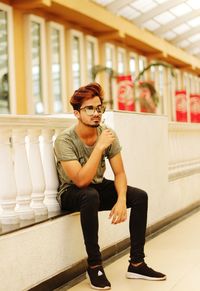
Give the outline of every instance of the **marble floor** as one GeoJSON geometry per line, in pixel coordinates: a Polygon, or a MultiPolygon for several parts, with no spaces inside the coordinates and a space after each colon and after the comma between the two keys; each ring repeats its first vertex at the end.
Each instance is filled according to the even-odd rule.
{"type": "MultiPolygon", "coordinates": [[[[168,276],[166,281],[150,281],[135,279],[126,279],[125,275],[127,267],[128,255],[127,253],[115,261],[107,265],[104,270],[112,285],[112,291],[200,291],[200,210],[188,216],[178,223],[155,237],[147,241],[145,248],[146,258],[147,264],[155,269],[164,273],[168,276]]],[[[59,291],[63,291],[67,290],[74,291],[81,291],[92,290],[86,278],[72,287],[68,285],[59,288],[59,291]]]]}

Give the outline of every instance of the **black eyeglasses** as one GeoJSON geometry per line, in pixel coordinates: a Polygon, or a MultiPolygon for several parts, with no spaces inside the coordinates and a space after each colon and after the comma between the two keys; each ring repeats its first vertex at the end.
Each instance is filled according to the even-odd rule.
{"type": "Polygon", "coordinates": [[[98,112],[96,113],[102,114],[104,113],[106,108],[102,105],[97,105],[99,106],[95,107],[91,105],[87,106],[86,106],[79,109],[80,110],[84,110],[88,116],[92,116],[95,112],[96,111],[98,112]]]}

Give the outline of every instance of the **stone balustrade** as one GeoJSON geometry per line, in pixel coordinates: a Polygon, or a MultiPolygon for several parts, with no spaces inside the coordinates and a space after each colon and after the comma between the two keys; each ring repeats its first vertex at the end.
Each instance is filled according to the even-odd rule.
{"type": "MultiPolygon", "coordinates": [[[[79,215],[66,215],[66,211],[57,213],[58,205],[56,198],[58,181],[53,150],[53,142],[58,132],[74,123],[75,119],[71,113],[61,116],[0,116],[0,218],[1,222],[0,233],[1,265],[0,269],[1,279],[1,290],[30,290],[42,282],[64,273],[81,262],[85,257],[85,250],[82,238],[79,215]]],[[[199,165],[200,153],[200,124],[168,123],[168,117],[161,115],[130,113],[119,111],[108,112],[104,114],[105,124],[113,128],[119,137],[122,148],[122,155],[129,185],[144,189],[148,194],[149,199],[148,220],[148,233],[150,234],[199,206],[200,200],[200,169],[199,165]]],[[[117,226],[117,231],[113,231],[113,225],[108,221],[108,212],[99,212],[99,233],[101,249],[107,254],[111,247],[116,255],[116,246],[127,241],[129,236],[128,225],[128,220],[117,226]]],[[[114,178],[109,163],[105,174],[107,178],[114,178]]]]}
{"type": "MultiPolygon", "coordinates": [[[[0,221],[2,225],[13,224],[17,224],[21,221],[33,220],[38,217],[42,216],[46,216],[50,213],[55,213],[60,209],[56,198],[58,183],[53,146],[53,142],[57,134],[65,128],[70,126],[76,122],[73,114],[66,114],[57,116],[40,116],[4,115],[0,116],[0,215],[0,221]]],[[[200,173],[200,124],[178,123],[171,122],[168,126],[168,181],[172,181],[196,173],[200,173]]],[[[131,137],[123,136],[121,129],[120,119],[121,113],[116,113],[118,120],[115,124],[117,132],[124,144],[126,150],[126,144],[131,137]]],[[[127,157],[125,152],[125,162],[128,169],[128,173],[133,171],[128,167],[132,165],[129,155],[127,157]]],[[[112,127],[112,122],[109,118],[113,116],[113,112],[106,112],[106,123],[112,127]]],[[[137,119],[139,115],[136,114],[131,122],[137,124],[137,119]]],[[[156,154],[156,149],[151,149],[155,152],[150,154],[156,154]]],[[[160,117],[154,116],[152,120],[160,117]]],[[[135,158],[137,163],[137,155],[135,158]]],[[[141,178],[137,177],[137,181],[141,178]]]]}
{"type": "Polygon", "coordinates": [[[169,155],[168,160],[168,175],[169,181],[171,181],[197,173],[200,173],[200,124],[170,122],[168,126],[169,155]]]}
{"type": "Polygon", "coordinates": [[[17,224],[22,220],[33,220],[39,216],[47,216],[47,214],[59,211],[59,206],[56,199],[58,183],[53,146],[53,141],[58,132],[73,124],[75,120],[72,114],[68,114],[62,117],[60,116],[22,116],[4,115],[0,116],[0,206],[0,220],[2,224],[17,224]]]}

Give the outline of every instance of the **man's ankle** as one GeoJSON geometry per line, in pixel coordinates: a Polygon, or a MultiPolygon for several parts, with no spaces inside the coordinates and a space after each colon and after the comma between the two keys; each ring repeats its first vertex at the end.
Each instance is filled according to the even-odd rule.
{"type": "Polygon", "coordinates": [[[91,265],[87,266],[91,269],[94,269],[103,265],[99,264],[98,265],[90,266],[91,265]]]}
{"type": "Polygon", "coordinates": [[[135,267],[141,266],[140,265],[144,262],[140,262],[136,263],[131,262],[131,265],[135,267]]]}

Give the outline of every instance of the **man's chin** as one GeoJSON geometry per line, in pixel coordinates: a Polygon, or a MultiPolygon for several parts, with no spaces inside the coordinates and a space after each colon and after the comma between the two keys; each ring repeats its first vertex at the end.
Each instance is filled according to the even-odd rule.
{"type": "Polygon", "coordinates": [[[100,125],[100,121],[99,120],[97,121],[97,120],[92,122],[94,123],[90,125],[91,127],[95,128],[99,126],[100,125]]]}
{"type": "Polygon", "coordinates": [[[84,125],[91,128],[95,128],[99,127],[100,123],[91,124],[85,123],[83,123],[84,125]]]}

